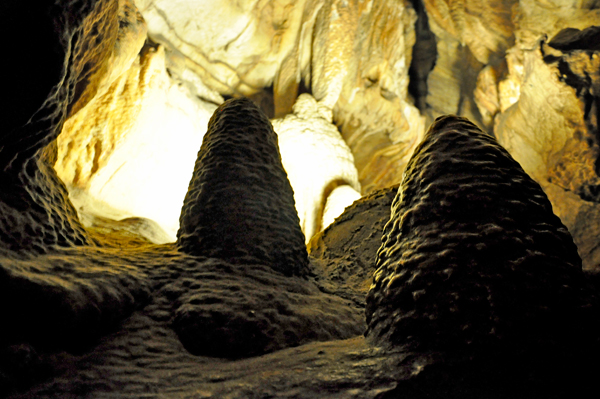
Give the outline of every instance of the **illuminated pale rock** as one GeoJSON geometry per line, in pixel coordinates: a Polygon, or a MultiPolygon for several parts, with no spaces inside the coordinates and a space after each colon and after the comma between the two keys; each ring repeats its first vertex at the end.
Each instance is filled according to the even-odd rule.
{"type": "Polygon", "coordinates": [[[506,51],[514,44],[514,22],[512,16],[516,0],[505,1],[493,0],[478,1],[472,0],[425,0],[424,4],[430,27],[436,38],[437,55],[434,67],[427,79],[428,93],[426,100],[426,106],[422,109],[430,121],[441,115],[448,114],[462,115],[491,131],[493,127],[493,118],[499,111],[498,107],[497,81],[499,76],[503,76],[505,68],[504,60],[506,51]]]}
{"type": "MultiPolygon", "coordinates": [[[[481,124],[481,117],[473,96],[480,71],[483,66],[472,53],[469,47],[458,38],[438,24],[437,19],[429,17],[429,23],[431,30],[436,35],[436,58],[434,67],[428,76],[427,81],[428,92],[425,101],[427,106],[423,111],[429,122],[441,115],[450,114],[463,115],[481,124]]],[[[442,0],[439,4],[445,4],[442,0]]],[[[429,16],[431,12],[427,9],[429,16]]]]}
{"type": "Polygon", "coordinates": [[[120,77],[107,91],[66,122],[62,133],[58,140],[59,155],[55,167],[59,175],[71,188],[73,200],[80,212],[88,211],[95,215],[117,219],[128,217],[144,217],[157,222],[166,233],[170,241],[175,241],[180,208],[192,173],[197,151],[202,141],[208,120],[216,106],[199,100],[188,93],[185,88],[170,79],[165,68],[164,48],[160,47],[143,53],[127,72],[120,77]],[[88,195],[78,197],[81,190],[88,195]]]}
{"type": "Polygon", "coordinates": [[[596,218],[597,196],[593,193],[598,185],[598,174],[595,169],[598,147],[593,128],[586,119],[594,107],[591,93],[597,76],[594,55],[597,51],[590,42],[587,49],[574,47],[566,40],[564,48],[554,50],[545,44],[564,28],[583,29],[599,23],[600,17],[597,1],[540,1],[532,0],[501,2],[493,0],[478,2],[465,0],[453,1],[428,1],[424,2],[431,30],[436,35],[437,49],[436,63],[427,80],[428,90],[425,113],[429,120],[441,114],[456,114],[465,116],[496,135],[500,141],[522,165],[525,170],[548,191],[551,201],[571,231],[580,250],[585,269],[594,267],[600,262],[600,252],[592,235],[583,231],[591,228],[587,220],[596,218]],[[573,206],[573,193],[586,203],[573,206]],[[584,209],[591,212],[586,218],[584,209]],[[580,216],[568,215],[572,211],[580,216]],[[561,187],[565,195],[559,195],[561,187]]]}
{"type": "MultiPolygon", "coordinates": [[[[28,45],[23,59],[31,64],[15,71],[12,80],[19,83],[19,87],[9,83],[4,91],[7,101],[3,109],[9,121],[14,116],[14,122],[8,122],[0,135],[0,215],[0,240],[2,252],[7,249],[25,254],[49,252],[56,247],[91,244],[89,237],[82,227],[68,198],[66,189],[49,164],[53,150],[45,148],[56,139],[67,115],[84,106],[96,93],[109,74],[109,58],[118,63],[127,64],[126,55],[120,51],[127,48],[144,36],[143,27],[128,2],[117,2],[107,0],[96,2],[83,10],[79,10],[79,5],[62,3],[54,7],[42,6],[34,11],[21,9],[18,5],[6,5],[13,13],[31,14],[31,24],[40,30],[40,41],[28,45]],[[39,66],[49,65],[44,74],[39,72],[39,66]],[[121,26],[118,20],[131,22],[130,26],[121,26]],[[32,66],[36,68],[35,77],[29,72],[32,66]],[[32,104],[22,104],[25,100],[32,104]]],[[[15,49],[14,57],[21,58],[22,49],[15,49]]]]}
{"type": "Polygon", "coordinates": [[[90,26],[93,20],[94,28],[87,27],[88,33],[95,36],[96,42],[96,49],[86,48],[82,49],[77,66],[81,72],[78,76],[78,81],[75,90],[75,99],[69,108],[69,117],[76,113],[95,97],[104,93],[121,74],[127,71],[136,58],[137,54],[145,42],[147,33],[146,23],[132,0],[98,2],[95,6],[99,11],[99,4],[106,3],[105,9],[117,13],[117,18],[98,18],[98,14],[90,14],[90,26]]]}
{"type": "Polygon", "coordinates": [[[406,163],[424,131],[424,121],[417,110],[407,99],[408,73],[415,36],[414,32],[415,12],[407,1],[333,1],[330,7],[324,7],[319,14],[315,28],[312,58],[311,88],[316,99],[332,108],[335,121],[354,155],[363,192],[369,192],[375,188],[387,186],[399,182],[406,163]]]}
{"type": "Polygon", "coordinates": [[[476,87],[473,94],[475,103],[477,105],[482,121],[485,126],[493,126],[494,118],[500,111],[500,98],[498,90],[498,71],[492,66],[488,65],[483,68],[477,77],[476,87]]]}
{"type": "Polygon", "coordinates": [[[567,229],[553,213],[551,204],[541,188],[495,140],[464,118],[445,116],[437,119],[413,155],[392,207],[390,221],[385,227],[381,246],[377,255],[377,270],[367,298],[367,337],[375,343],[389,347],[405,347],[419,351],[437,351],[471,360],[498,356],[511,362],[524,353],[552,352],[551,356],[585,349],[595,338],[590,327],[596,322],[586,308],[592,297],[588,291],[576,247],[567,229]]]}
{"type": "Polygon", "coordinates": [[[273,113],[280,118],[290,112],[302,84],[310,87],[315,98],[333,110],[335,121],[354,154],[364,192],[399,181],[405,164],[424,129],[424,123],[417,110],[407,99],[408,73],[414,41],[414,12],[408,1],[313,0],[273,2],[244,2],[165,1],[138,0],[138,5],[148,22],[150,37],[173,50],[173,57],[179,58],[179,76],[187,75],[186,81],[202,81],[211,89],[226,95],[238,94],[249,95],[265,93],[265,88],[273,86],[273,113]],[[223,32],[225,24],[229,29],[223,32]]]}
{"type": "MultiPolygon", "coordinates": [[[[300,40],[309,40],[311,30],[303,27],[303,18],[305,14],[314,14],[323,2],[311,0],[296,1],[288,0],[275,2],[260,1],[148,0],[135,0],[148,24],[150,37],[176,50],[185,58],[185,67],[201,78],[202,82],[222,94],[252,95],[273,83],[280,67],[289,56],[296,63],[299,57],[295,48],[300,40]]],[[[303,61],[305,69],[309,59],[303,61]]]]}
{"type": "Polygon", "coordinates": [[[512,9],[519,0],[424,0],[424,5],[429,17],[429,22],[438,26],[460,42],[462,46],[467,46],[475,58],[482,64],[495,63],[503,57],[506,50],[514,44],[514,29],[512,17],[512,9]]]}
{"type": "Polygon", "coordinates": [[[346,208],[360,198],[361,196],[360,192],[348,185],[342,185],[333,189],[327,198],[327,201],[323,210],[323,214],[321,224],[323,230],[333,223],[335,219],[343,213],[346,208]]]}
{"type": "MultiPolygon", "coordinates": [[[[553,36],[558,34],[561,26],[586,27],[600,20],[600,10],[590,10],[574,7],[557,6],[548,10],[534,2],[524,2],[520,8],[521,28],[517,33],[519,41],[509,56],[509,75],[500,85],[500,100],[512,105],[496,118],[495,132],[499,140],[523,166],[528,173],[539,182],[547,193],[556,211],[570,230],[582,256],[584,269],[596,268],[600,260],[597,236],[592,233],[599,222],[600,200],[597,189],[600,185],[600,177],[597,167],[599,147],[596,135],[598,124],[594,109],[597,109],[600,61],[600,53],[595,47],[597,41],[578,40],[577,35],[558,35],[555,45],[553,36]]],[[[592,27],[581,36],[590,35],[598,28],[592,27]]]]}
{"type": "MultiPolygon", "coordinates": [[[[272,120],[273,127],[278,136],[279,146],[283,164],[294,191],[294,198],[302,230],[308,242],[315,233],[324,227],[321,220],[328,196],[336,185],[347,184],[356,192],[361,192],[353,156],[331,119],[331,109],[319,103],[310,95],[302,94],[295,103],[292,113],[281,119],[272,120]]],[[[342,208],[352,203],[354,199],[349,197],[341,203],[342,208]]]]}
{"type": "Polygon", "coordinates": [[[498,93],[500,105],[500,111],[503,112],[518,101],[520,96],[521,84],[523,80],[524,68],[523,66],[522,53],[519,49],[515,47],[508,52],[506,58],[508,76],[498,83],[498,93]]]}

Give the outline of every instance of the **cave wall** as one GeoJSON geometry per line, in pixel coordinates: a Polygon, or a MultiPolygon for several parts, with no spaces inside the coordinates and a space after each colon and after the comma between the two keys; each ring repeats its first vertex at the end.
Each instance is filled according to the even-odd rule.
{"type": "MultiPolygon", "coordinates": [[[[115,218],[142,216],[158,222],[172,241],[177,223],[176,211],[184,196],[185,185],[167,177],[193,162],[193,155],[178,157],[174,162],[167,152],[182,154],[204,135],[207,118],[227,96],[250,96],[268,115],[280,119],[293,114],[292,107],[301,93],[309,92],[327,114],[350,150],[360,186],[353,181],[344,180],[363,194],[400,182],[404,168],[427,125],[442,114],[465,115],[499,140],[548,193],[557,213],[571,230],[587,268],[594,268],[600,258],[594,232],[600,215],[597,205],[597,105],[598,58],[593,30],[584,39],[562,39],[561,45],[553,48],[552,39],[564,29],[585,29],[600,23],[597,1],[542,3],[535,1],[310,1],[305,2],[136,2],[143,19],[144,27],[130,28],[119,40],[122,55],[130,45],[132,50],[117,63],[104,85],[113,84],[113,92],[96,96],[102,106],[89,105],[87,111],[71,118],[59,140],[58,173],[72,193],[90,193],[88,197],[100,201],[86,206],[115,218]],[[160,142],[160,135],[135,156],[146,161],[137,165],[126,160],[129,141],[133,147],[145,139],[135,137],[155,126],[158,133],[160,119],[182,136],[168,144],[160,142]],[[150,104],[151,90],[145,87],[170,86],[167,109],[183,111],[158,117],[150,104]],[[155,182],[136,178],[140,170],[153,170],[152,176],[164,176],[160,184],[173,194],[163,199],[153,188],[155,182]],[[133,60],[147,26],[150,46],[133,60]],[[87,122],[92,118],[109,121],[104,115],[115,107],[124,110],[109,122],[87,122]],[[136,79],[147,79],[144,85],[127,80],[121,69],[134,62],[129,74],[136,79]],[[155,60],[152,73],[142,64],[155,60]],[[232,28],[221,32],[224,21],[232,28]],[[157,57],[164,53],[164,67],[157,57]],[[111,83],[118,75],[121,83],[111,83]]],[[[296,200],[306,240],[325,225],[322,217],[328,196],[340,181],[334,173],[322,182],[296,183],[296,200]]],[[[286,162],[319,164],[314,151],[286,162]]],[[[87,200],[76,200],[85,195],[72,195],[80,212],[87,200]]],[[[324,155],[318,159],[336,159],[334,154],[324,155]]],[[[284,140],[284,164],[288,157],[284,140]]]]}

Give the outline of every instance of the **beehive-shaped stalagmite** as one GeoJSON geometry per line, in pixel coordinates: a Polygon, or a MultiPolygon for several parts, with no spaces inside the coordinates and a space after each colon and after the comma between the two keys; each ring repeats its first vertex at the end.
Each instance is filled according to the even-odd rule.
{"type": "Polygon", "coordinates": [[[583,275],[577,249],[567,229],[553,213],[551,205],[543,191],[496,141],[463,117],[445,116],[437,119],[413,155],[393,204],[391,218],[384,230],[383,242],[377,257],[377,271],[367,299],[367,335],[372,342],[387,346],[406,346],[416,350],[453,351],[470,354],[509,349],[519,351],[573,343],[586,334],[583,325],[583,275]]]}
{"type": "Polygon", "coordinates": [[[183,251],[191,254],[219,258],[232,263],[261,263],[287,275],[303,275],[308,263],[307,254],[294,203],[293,192],[281,162],[276,135],[269,121],[262,111],[249,100],[242,98],[227,101],[217,109],[211,119],[197,159],[194,171],[181,213],[178,241],[183,251]]]}

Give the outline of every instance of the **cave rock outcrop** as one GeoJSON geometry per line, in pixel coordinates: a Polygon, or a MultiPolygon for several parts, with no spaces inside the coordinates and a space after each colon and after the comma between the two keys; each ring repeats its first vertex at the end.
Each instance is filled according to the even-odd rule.
{"type": "Polygon", "coordinates": [[[367,298],[367,335],[373,342],[389,347],[407,347],[422,351],[438,351],[464,357],[499,356],[521,356],[525,353],[552,352],[563,355],[589,347],[595,340],[593,331],[594,315],[588,312],[592,296],[587,287],[577,249],[567,229],[553,213],[551,204],[541,188],[495,140],[464,118],[446,116],[437,119],[413,155],[392,206],[391,218],[384,231],[382,245],[377,254],[377,270],[367,298]]]}

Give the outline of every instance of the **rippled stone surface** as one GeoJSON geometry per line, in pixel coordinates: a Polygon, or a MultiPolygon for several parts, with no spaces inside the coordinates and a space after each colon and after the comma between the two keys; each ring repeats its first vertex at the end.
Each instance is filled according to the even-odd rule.
{"type": "Polygon", "coordinates": [[[553,213],[551,204],[542,190],[497,142],[466,119],[448,116],[436,119],[413,156],[392,207],[392,215],[384,231],[383,243],[378,253],[375,277],[367,298],[367,335],[371,341],[389,347],[406,347],[455,353],[464,356],[506,352],[515,353],[542,348],[566,347],[565,353],[585,342],[591,342],[586,327],[586,290],[577,249],[567,229],[553,213]]]}
{"type": "Polygon", "coordinates": [[[178,241],[184,251],[193,254],[214,257],[237,263],[264,263],[287,275],[301,275],[306,273],[307,254],[294,203],[293,192],[282,164],[278,148],[277,137],[269,121],[260,109],[249,100],[244,98],[227,101],[215,111],[200,149],[188,192],[185,198],[180,219],[178,241]]]}

